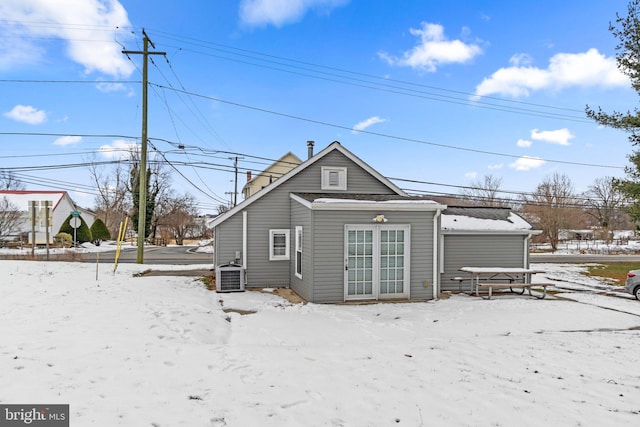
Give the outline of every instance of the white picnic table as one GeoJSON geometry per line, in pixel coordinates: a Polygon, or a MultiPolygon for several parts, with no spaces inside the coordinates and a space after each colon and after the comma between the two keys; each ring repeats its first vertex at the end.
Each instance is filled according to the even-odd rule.
{"type": "Polygon", "coordinates": [[[493,287],[508,287],[513,292],[513,288],[521,288],[523,294],[526,288],[533,297],[530,286],[539,286],[543,287],[544,291],[542,298],[546,297],[546,287],[549,284],[537,283],[532,283],[531,279],[533,274],[542,273],[545,271],[537,269],[518,267],[480,267],[467,266],[459,268],[459,271],[466,272],[471,275],[471,284],[470,293],[475,292],[479,297],[479,287],[487,287],[489,290],[489,300],[491,297],[493,287]]]}

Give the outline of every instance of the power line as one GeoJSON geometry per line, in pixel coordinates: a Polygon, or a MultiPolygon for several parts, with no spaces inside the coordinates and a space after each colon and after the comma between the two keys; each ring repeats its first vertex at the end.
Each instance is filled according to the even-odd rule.
{"type": "MultiPolygon", "coordinates": [[[[211,100],[234,106],[269,114],[296,120],[349,131],[353,130],[353,126],[347,126],[314,119],[312,119],[253,106],[210,96],[199,94],[192,92],[186,92],[191,95],[205,99],[211,100]]],[[[358,130],[359,133],[402,141],[416,143],[443,148],[467,152],[519,159],[522,155],[515,155],[484,150],[474,149],[426,141],[415,138],[404,137],[365,130],[358,130]]],[[[587,163],[556,160],[551,159],[535,158],[537,160],[553,163],[602,168],[621,169],[625,168],[621,166],[607,165],[587,163]]],[[[154,83],[149,84],[168,90],[183,92],[185,91],[168,87],[154,83]]]]}
{"type": "MultiPolygon", "coordinates": [[[[482,95],[412,82],[373,75],[366,73],[313,63],[308,61],[303,61],[246,49],[238,48],[227,45],[185,37],[166,32],[153,30],[159,37],[190,44],[208,49],[225,52],[234,55],[285,66],[348,79],[370,83],[369,81],[360,79],[353,79],[340,74],[335,74],[335,72],[362,77],[383,82],[382,86],[389,86],[389,82],[406,85],[407,86],[439,91],[446,93],[466,96],[466,98],[487,99],[516,105],[520,105],[564,111],[585,113],[581,110],[508,99],[492,96],[482,95]],[[288,65],[290,64],[300,64],[304,67],[288,65]],[[330,72],[321,72],[314,69],[327,70],[330,72]],[[311,70],[305,67],[313,67],[311,70]]],[[[196,51],[191,51],[195,53],[206,54],[196,51]]],[[[178,46],[179,50],[186,50],[178,46]]],[[[444,95],[430,94],[436,96],[444,95]]],[[[230,58],[220,57],[224,59],[230,58]]]]}
{"type": "Polygon", "coordinates": [[[140,81],[122,80],[47,80],[25,79],[0,79],[0,83],[35,83],[58,84],[56,83],[65,84],[129,84],[141,83],[140,81]]]}
{"type": "Polygon", "coordinates": [[[98,134],[76,133],[56,133],[34,132],[0,132],[0,135],[27,136],[51,136],[58,137],[75,136],[82,137],[105,138],[129,139],[138,140],[141,138],[139,136],[135,136],[115,134],[98,134]]]}
{"type": "Polygon", "coordinates": [[[206,196],[217,202],[225,203],[224,200],[214,193],[210,194],[206,192],[199,187],[184,175],[179,169],[174,166],[172,162],[170,162],[162,152],[158,150],[150,142],[150,144],[158,154],[160,154],[168,165],[172,167],[175,171],[193,187],[206,196]]]}

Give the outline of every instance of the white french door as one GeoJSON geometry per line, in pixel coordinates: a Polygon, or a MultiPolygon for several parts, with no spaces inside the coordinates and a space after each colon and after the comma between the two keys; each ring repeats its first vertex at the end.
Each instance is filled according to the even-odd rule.
{"type": "Polygon", "coordinates": [[[409,298],[410,225],[345,225],[345,300],[397,298],[409,298]]]}

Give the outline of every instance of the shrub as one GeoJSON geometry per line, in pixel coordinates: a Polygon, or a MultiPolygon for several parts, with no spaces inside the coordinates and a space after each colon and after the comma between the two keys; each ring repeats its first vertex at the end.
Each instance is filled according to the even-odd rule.
{"type": "Polygon", "coordinates": [[[98,218],[94,222],[90,228],[91,233],[93,240],[107,240],[111,239],[110,233],[104,222],[98,218]]]}
{"type": "MultiPolygon", "coordinates": [[[[91,231],[82,217],[79,217],[81,224],[76,230],[75,234],[77,242],[81,243],[88,242],[92,241],[91,231]]],[[[59,233],[66,233],[74,237],[74,229],[71,227],[70,222],[72,217],[70,214],[60,227],[59,233]]]]}
{"type": "Polygon", "coordinates": [[[55,241],[60,243],[63,247],[70,246],[72,242],[73,238],[70,234],[64,232],[60,232],[54,237],[55,241]]]}

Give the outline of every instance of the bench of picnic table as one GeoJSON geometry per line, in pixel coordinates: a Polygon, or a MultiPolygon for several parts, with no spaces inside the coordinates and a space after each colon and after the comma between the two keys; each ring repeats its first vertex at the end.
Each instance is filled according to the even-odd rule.
{"type": "Polygon", "coordinates": [[[512,293],[519,293],[515,291],[514,292],[513,288],[521,288],[521,292],[518,294],[523,294],[525,290],[528,290],[530,296],[533,296],[539,299],[544,299],[546,296],[546,286],[552,286],[552,284],[546,283],[492,283],[482,282],[477,284],[476,293],[479,297],[479,288],[484,287],[488,288],[488,299],[491,299],[492,295],[492,288],[509,288],[512,293]],[[538,287],[542,287],[543,291],[542,296],[532,294],[531,289],[532,286],[538,287]]]}

